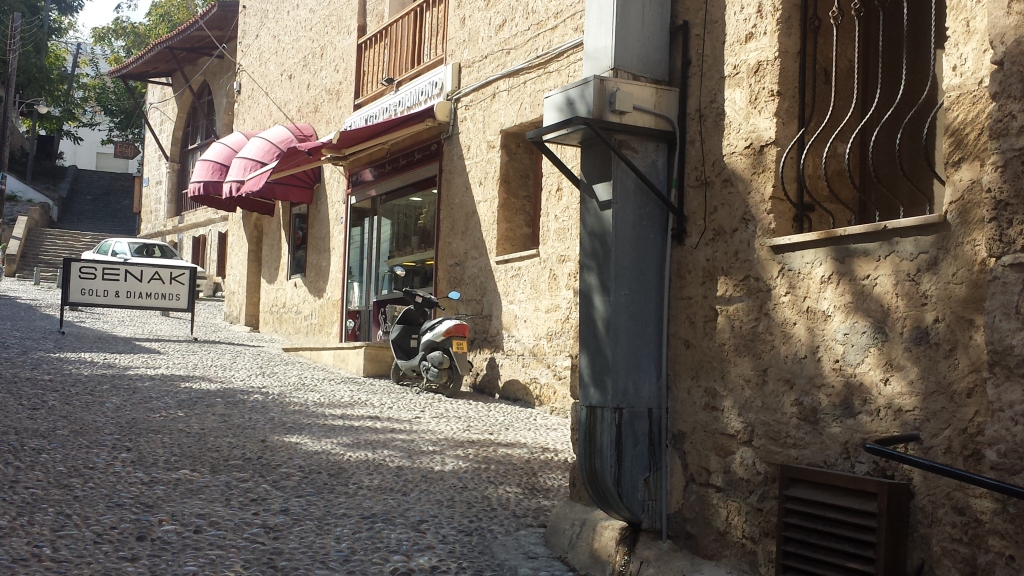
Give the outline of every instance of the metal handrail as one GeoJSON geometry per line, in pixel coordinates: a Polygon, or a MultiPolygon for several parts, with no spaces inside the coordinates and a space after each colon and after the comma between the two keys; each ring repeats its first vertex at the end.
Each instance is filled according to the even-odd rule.
{"type": "Polygon", "coordinates": [[[1017,499],[1024,500],[1024,487],[1013,485],[991,478],[898,451],[890,447],[916,442],[923,442],[920,433],[912,432],[883,437],[864,444],[863,449],[869,454],[945,477],[1017,499]]]}

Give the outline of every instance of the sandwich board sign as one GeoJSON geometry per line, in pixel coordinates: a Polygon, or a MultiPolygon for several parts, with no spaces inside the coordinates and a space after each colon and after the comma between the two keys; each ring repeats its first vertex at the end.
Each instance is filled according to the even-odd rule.
{"type": "Polygon", "coordinates": [[[196,280],[197,268],[190,267],[114,262],[65,258],[63,262],[60,319],[60,330],[63,335],[64,311],[66,306],[147,310],[191,313],[190,333],[194,335],[196,280]]]}

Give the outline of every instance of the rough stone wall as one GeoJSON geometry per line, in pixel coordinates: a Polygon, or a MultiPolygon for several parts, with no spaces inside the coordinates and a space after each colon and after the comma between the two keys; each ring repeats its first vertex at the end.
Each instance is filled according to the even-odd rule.
{"type": "MultiPolygon", "coordinates": [[[[145,236],[160,233],[164,227],[168,209],[167,179],[169,172],[169,162],[164,158],[151,133],[147,129],[144,142],[144,160],[142,170],[144,185],[142,189],[140,219],[140,235],[145,236]]],[[[146,99],[149,110],[149,120],[160,141],[166,151],[170,152],[168,147],[175,127],[174,120],[177,116],[177,105],[173,98],[174,90],[170,87],[155,85],[148,85],[146,99]]],[[[177,170],[176,162],[172,169],[177,170]]]]}
{"type": "Polygon", "coordinates": [[[231,323],[243,325],[259,329],[259,307],[261,279],[263,222],[268,219],[255,213],[239,211],[231,216],[228,225],[227,277],[224,282],[225,290],[225,320],[231,323]]]}
{"type": "MultiPolygon", "coordinates": [[[[235,129],[262,130],[279,123],[310,123],[321,137],[339,129],[352,111],[358,0],[328,3],[305,0],[282,2],[260,1],[246,4],[239,17],[239,79],[243,88],[237,99],[235,129]],[[288,26],[272,25],[271,13],[288,26]]],[[[304,278],[287,279],[287,203],[279,203],[274,217],[247,215],[261,222],[243,227],[234,221],[232,227],[240,241],[235,245],[229,240],[233,270],[248,260],[244,238],[258,238],[262,243],[262,260],[259,266],[248,266],[228,275],[241,279],[258,269],[262,279],[258,290],[250,284],[246,298],[231,295],[226,313],[231,322],[249,316],[248,326],[257,321],[261,331],[277,334],[296,342],[332,344],[339,341],[343,277],[342,272],[346,182],[341,169],[325,166],[323,185],[316,190],[309,214],[307,272],[304,278]],[[254,302],[259,302],[258,320],[244,310],[254,302]]]]}
{"type": "Polygon", "coordinates": [[[377,29],[388,21],[388,17],[390,0],[360,0],[365,3],[366,25],[365,32],[369,33],[377,29]]]}
{"type": "MultiPolygon", "coordinates": [[[[471,359],[475,366],[471,380],[478,391],[568,410],[578,359],[579,192],[548,162],[543,165],[540,226],[540,247],[537,256],[496,263],[502,131],[541,119],[544,93],[581,78],[581,50],[576,50],[529,70],[498,81],[464,97],[458,104],[458,124],[452,137],[445,142],[440,203],[438,293],[458,290],[464,295],[457,310],[478,316],[471,320],[471,359]]],[[[448,62],[461,62],[462,86],[468,86],[583,34],[583,1],[511,3],[494,0],[451,0],[448,34],[448,62]]],[[[573,149],[559,150],[572,161],[573,149]]]]}
{"type": "MultiPolygon", "coordinates": [[[[979,116],[973,130],[963,130],[977,141],[987,135],[987,149],[978,155],[988,161],[980,167],[985,207],[985,220],[988,225],[985,246],[991,262],[984,329],[988,355],[985,390],[989,406],[989,417],[980,446],[984,448],[985,464],[991,475],[1018,485],[1024,485],[1024,397],[1024,197],[1020,187],[1024,172],[1024,141],[1021,137],[1024,107],[1024,7],[1007,0],[992,0],[981,6],[972,6],[970,13],[978,23],[986,20],[989,48],[980,67],[990,74],[990,83],[980,82],[972,91],[981,101],[986,89],[992,102],[987,116],[979,116]]],[[[1007,499],[989,498],[976,503],[979,521],[990,527],[979,536],[988,537],[989,545],[984,552],[990,554],[979,571],[997,574],[1018,574],[1024,570],[1024,540],[1020,528],[1024,505],[1007,499]]]]}
{"type": "Polygon", "coordinates": [[[676,20],[694,22],[687,122],[686,210],[690,217],[686,245],[674,251],[670,346],[672,478],[670,528],[674,538],[700,555],[741,565],[760,574],[773,574],[778,464],[793,463],[912,482],[910,566],[925,561],[925,574],[1019,574],[1024,551],[1018,523],[1023,506],[955,482],[873,458],[860,450],[865,439],[902,431],[920,431],[926,442],[912,452],[959,467],[1021,483],[1024,478],[1020,448],[1022,334],[1021,196],[1013,184],[1020,181],[1021,57],[1019,47],[1022,17],[1012,2],[947,1],[949,38],[943,63],[946,225],[885,236],[855,238],[830,246],[774,252],[762,243],[785,228],[775,171],[781,152],[794,133],[782,96],[796,87],[786,39],[798,33],[799,20],[785,7],[799,3],[712,0],[708,5],[706,38],[701,38],[704,3],[677,2],[676,20]]]}

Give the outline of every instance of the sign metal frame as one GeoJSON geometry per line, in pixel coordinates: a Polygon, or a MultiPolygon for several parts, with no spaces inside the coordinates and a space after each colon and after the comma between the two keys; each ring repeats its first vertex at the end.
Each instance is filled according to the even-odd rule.
{"type": "Polygon", "coordinates": [[[59,322],[59,331],[64,336],[64,316],[65,308],[71,306],[82,307],[144,310],[174,312],[185,312],[190,314],[190,335],[194,341],[199,339],[194,336],[195,318],[196,288],[197,269],[195,267],[162,265],[107,261],[89,260],[78,258],[64,258],[61,273],[61,296],[59,322]],[[72,263],[84,262],[101,267],[105,265],[118,267],[155,268],[186,272],[188,276],[187,307],[183,309],[179,307],[171,307],[156,305],[140,305],[108,304],[73,301],[71,293],[72,285],[72,263]]]}

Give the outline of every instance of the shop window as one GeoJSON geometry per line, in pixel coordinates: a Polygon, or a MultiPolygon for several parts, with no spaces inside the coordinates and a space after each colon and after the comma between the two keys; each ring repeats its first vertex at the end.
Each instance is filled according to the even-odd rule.
{"type": "Polygon", "coordinates": [[[289,238],[289,278],[304,276],[306,271],[308,230],[308,206],[304,204],[292,204],[290,211],[289,238]]]}
{"type": "Polygon", "coordinates": [[[178,178],[177,205],[177,214],[202,207],[188,199],[186,193],[191,176],[197,161],[202,154],[216,138],[216,131],[213,123],[216,117],[214,101],[208,84],[204,83],[196,92],[196,97],[191,104],[182,133],[179,154],[179,164],[180,170],[178,178]]]}
{"type": "Polygon", "coordinates": [[[192,237],[192,245],[191,262],[196,265],[205,269],[206,265],[207,237],[206,234],[203,234],[192,237]]]}
{"type": "Polygon", "coordinates": [[[227,261],[227,232],[218,232],[217,264],[217,276],[222,279],[226,277],[227,261]]]}
{"type": "Polygon", "coordinates": [[[500,170],[499,174],[496,255],[503,256],[532,250],[539,247],[539,229],[542,181],[542,157],[539,151],[525,139],[525,133],[540,126],[538,121],[502,132],[500,144],[500,170]]]}
{"type": "Polygon", "coordinates": [[[792,113],[779,119],[781,126],[796,126],[796,132],[783,141],[778,168],[777,232],[783,235],[873,223],[941,212],[944,187],[942,141],[942,105],[941,58],[945,41],[945,0],[840,3],[833,0],[804,0],[791,6],[801,12],[792,21],[801,25],[783,38],[783,43],[792,42],[792,60],[783,61],[782,80],[783,107],[792,113]]]}
{"type": "Polygon", "coordinates": [[[368,341],[380,332],[380,317],[393,315],[395,305],[403,302],[401,289],[410,288],[433,292],[434,284],[437,207],[437,176],[424,177],[416,175],[396,179],[374,190],[350,195],[348,247],[346,282],[346,312],[345,341],[368,341]],[[404,268],[404,275],[397,273],[396,266],[404,268]]]}

